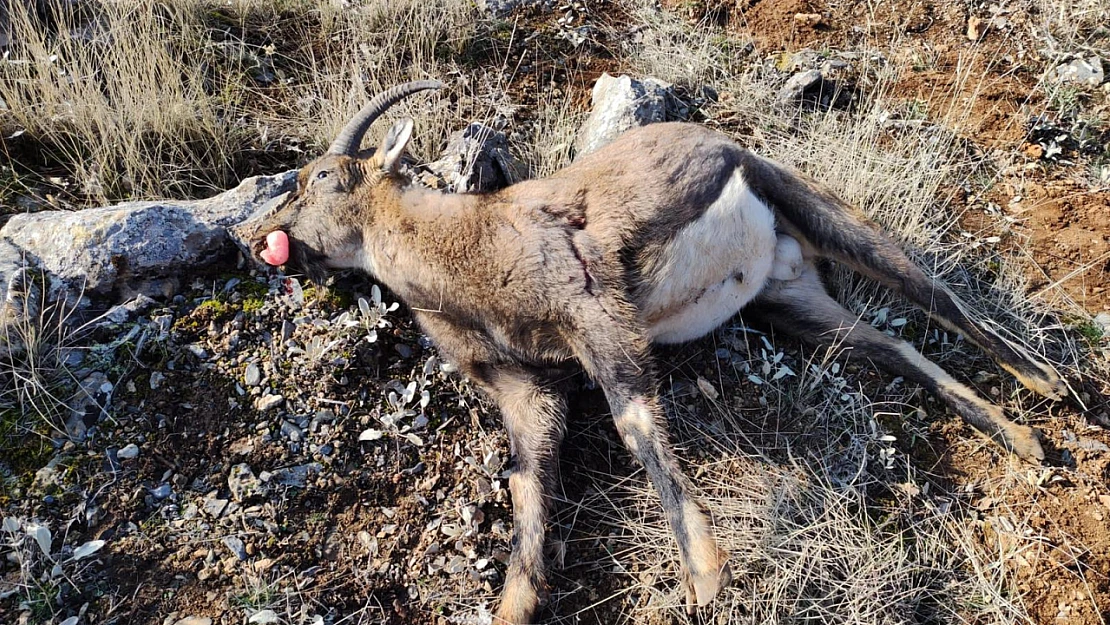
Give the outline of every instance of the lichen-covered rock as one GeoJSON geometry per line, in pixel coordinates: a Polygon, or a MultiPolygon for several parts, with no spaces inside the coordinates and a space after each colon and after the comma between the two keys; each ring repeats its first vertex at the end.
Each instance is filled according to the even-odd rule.
{"type": "Polygon", "coordinates": [[[670,86],[652,77],[637,81],[626,75],[615,77],[605,72],[596,82],[592,91],[592,112],[580,130],[575,145],[578,157],[597,150],[631,128],[667,120],[667,106],[668,98],[674,99],[670,86]]]}
{"type": "Polygon", "coordinates": [[[519,7],[531,8],[533,7],[543,10],[549,10],[556,4],[551,0],[477,0],[477,6],[493,17],[504,17],[519,7]]]}
{"type": "Polygon", "coordinates": [[[295,183],[295,171],[247,179],[236,188],[204,200],[127,202],[113,206],[75,211],[49,211],[13,216],[0,232],[0,288],[5,288],[12,276],[23,267],[43,272],[50,278],[50,293],[64,292],[118,300],[140,294],[165,296],[176,277],[214,260],[231,245],[224,228],[244,219],[274,196],[290,190],[295,183]]]}
{"type": "Polygon", "coordinates": [[[1056,77],[1058,82],[1077,84],[1090,87],[1096,87],[1106,80],[1101,58],[1093,55],[1087,59],[1081,58],[1074,59],[1067,63],[1062,64],[1056,67],[1056,77]]]}

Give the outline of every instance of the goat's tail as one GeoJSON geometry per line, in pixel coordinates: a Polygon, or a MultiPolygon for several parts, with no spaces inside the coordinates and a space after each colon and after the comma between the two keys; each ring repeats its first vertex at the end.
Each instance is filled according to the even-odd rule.
{"type": "Polygon", "coordinates": [[[746,151],[743,161],[744,175],[750,188],[773,208],[790,233],[800,235],[818,255],[830,258],[850,267],[903,294],[947,328],[961,333],[982,348],[1030,389],[1048,397],[1058,397],[1066,393],[1066,385],[1051,367],[1030,357],[1023,348],[1012,344],[972,319],[968,307],[944,286],[925,273],[910,260],[896,242],[858,209],[838,198],[831,190],[805,175],[746,151]]]}

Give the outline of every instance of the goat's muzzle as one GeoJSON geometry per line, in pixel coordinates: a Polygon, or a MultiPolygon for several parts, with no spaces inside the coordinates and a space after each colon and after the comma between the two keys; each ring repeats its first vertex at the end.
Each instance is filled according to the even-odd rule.
{"type": "Polygon", "coordinates": [[[289,237],[273,217],[286,205],[291,193],[284,193],[272,199],[245,220],[227,228],[228,235],[248,259],[274,266],[284,264],[290,256],[289,237]]]}

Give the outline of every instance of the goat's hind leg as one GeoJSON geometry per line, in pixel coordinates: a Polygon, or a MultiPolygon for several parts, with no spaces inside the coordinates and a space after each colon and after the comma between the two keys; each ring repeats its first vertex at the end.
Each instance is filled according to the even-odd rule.
{"type": "Polygon", "coordinates": [[[709,516],[695,497],[692,486],[683,473],[669,443],[665,416],[657,395],[656,384],[645,335],[637,331],[631,318],[614,318],[613,311],[622,308],[620,303],[598,306],[581,317],[590,321],[579,328],[581,337],[572,347],[587,371],[604,389],[618,433],[625,445],[643,466],[661,499],[665,513],[678,545],[682,566],[682,584],[686,597],[688,611],[692,612],[696,606],[705,607],[731,579],[727,553],[717,546],[709,516]]]}
{"type": "Polygon", "coordinates": [[[966,305],[942,284],[930,278],[906,256],[902,249],[871,223],[854,222],[842,225],[847,237],[856,241],[852,248],[831,246],[818,252],[867,275],[910,299],[948,329],[959,332],[981,348],[1029,389],[1045,397],[1059,399],[1067,395],[1067,385],[1050,365],[1035,359],[1024,350],[1009,343],[997,334],[973,319],[968,313],[966,305]]]}
{"type": "Polygon", "coordinates": [[[852,356],[869,360],[890,372],[901,375],[921,385],[944,401],[966,421],[1008,450],[1025,459],[1035,462],[1043,460],[1044,454],[1034,429],[1013,422],[1006,418],[1001,408],[984,400],[925,357],[907,343],[879,332],[842,307],[826,293],[815,268],[809,264],[799,278],[788,282],[772,281],[754,304],[744,310],[753,312],[771,323],[774,328],[810,342],[849,349],[852,356]]]}

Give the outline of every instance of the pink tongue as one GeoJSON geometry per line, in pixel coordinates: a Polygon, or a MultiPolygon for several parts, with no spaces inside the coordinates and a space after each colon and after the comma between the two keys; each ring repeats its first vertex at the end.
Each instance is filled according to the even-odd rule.
{"type": "Polygon", "coordinates": [[[266,249],[262,250],[260,254],[261,258],[267,263],[273,266],[279,266],[286,263],[289,258],[289,243],[287,235],[282,231],[278,230],[268,234],[266,238],[266,249]]]}

